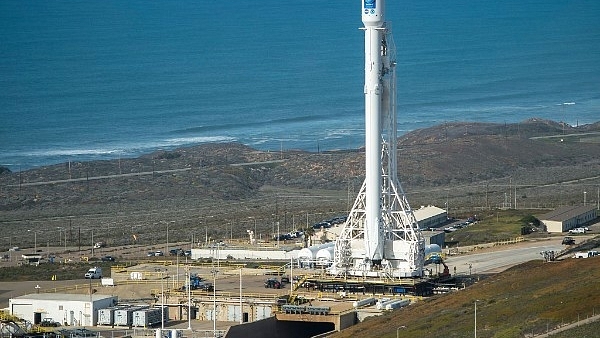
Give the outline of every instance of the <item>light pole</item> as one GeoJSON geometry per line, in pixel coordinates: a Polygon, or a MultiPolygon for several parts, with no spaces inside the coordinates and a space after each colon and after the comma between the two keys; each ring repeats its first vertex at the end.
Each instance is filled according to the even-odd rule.
{"type": "Polygon", "coordinates": [[[35,233],[34,234],[34,249],[33,253],[37,253],[37,232],[34,230],[30,230],[30,229],[26,231],[31,232],[35,233]]]}
{"type": "Polygon", "coordinates": [[[242,288],[242,269],[240,266],[239,277],[239,285],[240,297],[239,301],[240,309],[240,316],[239,323],[242,324],[243,322],[243,304],[242,297],[243,299],[242,288]]]}
{"type": "Polygon", "coordinates": [[[216,302],[216,280],[217,270],[214,269],[214,263],[213,266],[213,315],[213,335],[215,338],[217,333],[216,330],[216,317],[217,313],[216,302]]]}
{"type": "Polygon", "coordinates": [[[575,102],[565,102],[560,104],[563,108],[563,136],[565,133],[566,115],[565,112],[566,111],[565,106],[575,105],[575,102]]]}
{"type": "Polygon", "coordinates": [[[165,304],[164,297],[164,278],[162,270],[161,272],[161,330],[164,330],[164,308],[165,304]]]}
{"type": "Polygon", "coordinates": [[[94,250],[95,246],[94,239],[93,228],[91,231],[91,254],[93,258],[94,255],[94,250]]]}
{"type": "Polygon", "coordinates": [[[188,285],[187,284],[188,302],[188,330],[192,330],[191,323],[191,275],[190,268],[191,267],[187,266],[187,278],[186,278],[188,285]]]}
{"type": "Polygon", "coordinates": [[[478,300],[475,300],[474,305],[475,312],[474,313],[474,338],[477,338],[477,304],[478,300]]]}
{"type": "Polygon", "coordinates": [[[216,276],[218,272],[218,270],[216,270],[214,262],[215,256],[214,252],[216,251],[217,261],[218,259],[218,247],[214,248],[213,249],[212,267],[213,281],[213,315],[212,313],[213,321],[213,337],[217,337],[216,324],[216,316],[217,312],[216,301],[216,276]]]}
{"type": "Polygon", "coordinates": [[[396,338],[399,338],[399,330],[402,329],[406,328],[407,327],[403,325],[398,327],[397,326],[396,333],[396,338]]]}

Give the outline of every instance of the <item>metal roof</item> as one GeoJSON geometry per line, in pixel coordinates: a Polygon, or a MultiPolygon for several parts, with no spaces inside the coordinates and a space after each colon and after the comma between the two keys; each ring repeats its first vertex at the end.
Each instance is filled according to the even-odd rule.
{"type": "Polygon", "coordinates": [[[417,221],[419,221],[433,217],[445,214],[446,210],[443,209],[438,207],[429,205],[430,206],[422,206],[418,209],[414,209],[413,211],[417,221]]]}
{"type": "Polygon", "coordinates": [[[580,205],[574,206],[567,206],[561,207],[541,216],[539,219],[543,221],[545,220],[552,221],[565,221],[574,218],[578,216],[589,212],[597,208],[596,206],[590,205],[586,206],[580,205]]]}
{"type": "MultiPolygon", "coordinates": [[[[28,294],[16,297],[12,297],[11,299],[29,299],[38,300],[61,301],[71,301],[90,302],[90,294],[75,294],[53,293],[35,293],[33,294],[28,294]]],[[[93,294],[91,297],[92,301],[96,301],[110,298],[117,297],[111,295],[93,294]]]]}

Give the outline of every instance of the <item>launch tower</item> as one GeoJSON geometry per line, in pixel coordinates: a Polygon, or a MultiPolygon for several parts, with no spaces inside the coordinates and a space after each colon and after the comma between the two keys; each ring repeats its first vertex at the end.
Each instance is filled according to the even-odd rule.
{"type": "Polygon", "coordinates": [[[384,19],[384,0],[361,0],[362,19],[365,35],[365,161],[366,166],[365,179],[353,205],[352,209],[339,237],[335,244],[334,262],[328,272],[334,275],[341,275],[386,278],[419,277],[423,275],[424,255],[425,244],[414,214],[400,185],[397,174],[397,146],[395,48],[390,28],[384,19]]]}

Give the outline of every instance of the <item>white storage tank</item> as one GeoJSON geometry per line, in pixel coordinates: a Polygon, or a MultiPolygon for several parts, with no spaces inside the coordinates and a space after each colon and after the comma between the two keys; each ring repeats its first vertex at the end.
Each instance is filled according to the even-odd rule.
{"type": "Polygon", "coordinates": [[[323,244],[316,245],[301,249],[298,253],[298,265],[301,267],[313,267],[316,260],[316,256],[319,250],[330,247],[333,248],[335,244],[332,242],[323,244]]]}
{"type": "Polygon", "coordinates": [[[387,303],[384,308],[386,310],[391,310],[400,308],[404,306],[409,305],[410,301],[409,299],[401,299],[399,300],[395,300],[387,303]]]}
{"type": "Polygon", "coordinates": [[[366,299],[355,301],[353,303],[353,307],[356,308],[362,307],[365,306],[369,306],[375,303],[377,299],[373,298],[368,298],[366,299]]]}
{"type": "Polygon", "coordinates": [[[385,298],[387,299],[382,299],[377,302],[376,304],[376,308],[379,310],[384,310],[387,305],[392,303],[396,301],[395,299],[391,299],[385,298]]]}
{"type": "Polygon", "coordinates": [[[427,257],[431,254],[434,253],[441,254],[441,247],[437,244],[430,244],[425,246],[425,257],[427,257]]]}
{"type": "Polygon", "coordinates": [[[332,246],[333,247],[329,247],[321,249],[317,252],[315,261],[317,266],[325,266],[325,267],[329,266],[333,263],[334,257],[334,247],[332,246]]]}

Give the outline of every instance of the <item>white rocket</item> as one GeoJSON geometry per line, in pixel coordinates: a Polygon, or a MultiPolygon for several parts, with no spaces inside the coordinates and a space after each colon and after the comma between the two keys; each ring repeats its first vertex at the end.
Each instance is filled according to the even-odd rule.
{"type": "Polygon", "coordinates": [[[383,94],[384,90],[382,80],[382,40],[384,20],[384,0],[362,0],[362,21],[365,27],[365,84],[364,88],[365,100],[365,137],[366,167],[365,180],[366,192],[365,211],[366,215],[364,240],[365,244],[365,258],[374,262],[381,261],[384,257],[382,220],[381,219],[381,177],[382,173],[381,148],[383,94]]]}
{"type": "Polygon", "coordinates": [[[365,34],[365,84],[364,88],[365,102],[365,179],[347,219],[335,244],[334,261],[328,272],[333,275],[387,278],[391,277],[396,278],[422,276],[424,260],[424,240],[419,230],[417,221],[399,182],[396,155],[397,151],[395,49],[389,23],[384,22],[384,0],[361,0],[361,13],[365,34]]]}

